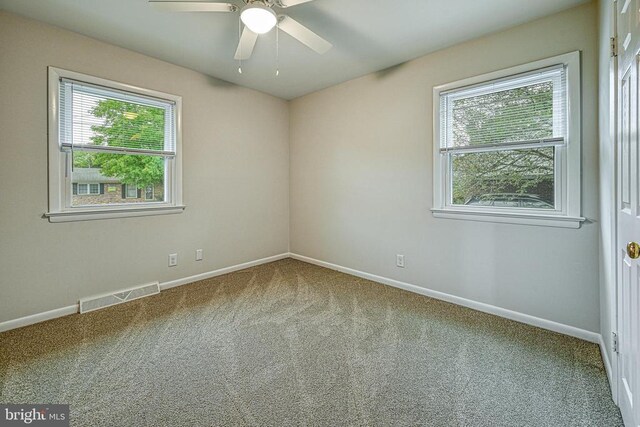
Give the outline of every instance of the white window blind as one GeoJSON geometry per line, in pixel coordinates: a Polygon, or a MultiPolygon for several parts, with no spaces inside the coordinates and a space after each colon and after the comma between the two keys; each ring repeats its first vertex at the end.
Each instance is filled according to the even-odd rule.
{"type": "Polygon", "coordinates": [[[440,152],[479,152],[505,149],[509,147],[527,148],[562,145],[566,143],[567,103],[567,83],[565,65],[559,65],[486,83],[440,93],[440,152]]]}
{"type": "Polygon", "coordinates": [[[59,137],[61,149],[130,154],[139,154],[172,157],[176,155],[175,126],[175,102],[163,100],[67,79],[61,77],[59,86],[60,94],[59,137]]]}

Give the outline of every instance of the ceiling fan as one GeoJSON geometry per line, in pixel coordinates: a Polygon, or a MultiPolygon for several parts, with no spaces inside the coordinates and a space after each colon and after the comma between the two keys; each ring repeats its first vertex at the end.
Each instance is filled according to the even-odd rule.
{"type": "Polygon", "coordinates": [[[333,47],[330,43],[289,16],[277,13],[275,9],[283,9],[312,1],[313,0],[241,0],[246,4],[241,8],[231,3],[208,1],[184,1],[148,0],[151,5],[160,10],[178,12],[236,12],[240,9],[240,19],[244,25],[234,59],[239,60],[250,59],[259,35],[268,33],[276,26],[319,54],[323,54],[333,47]]]}

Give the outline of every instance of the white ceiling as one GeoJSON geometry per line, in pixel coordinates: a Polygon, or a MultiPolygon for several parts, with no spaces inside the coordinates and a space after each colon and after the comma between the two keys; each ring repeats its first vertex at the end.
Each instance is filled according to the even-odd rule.
{"type": "MultiPolygon", "coordinates": [[[[280,75],[276,78],[276,46],[274,32],[260,36],[252,58],[243,64],[243,74],[238,73],[238,63],[233,58],[238,40],[238,13],[192,13],[160,12],[148,5],[146,0],[0,0],[0,8],[65,28],[207,74],[221,79],[287,99],[291,99],[366,74],[385,69],[445,47],[533,20],[584,3],[588,0],[318,0],[286,9],[286,13],[331,42],[335,47],[324,55],[318,55],[284,33],[280,33],[280,75]]],[[[241,7],[243,0],[229,0],[241,7]]]]}

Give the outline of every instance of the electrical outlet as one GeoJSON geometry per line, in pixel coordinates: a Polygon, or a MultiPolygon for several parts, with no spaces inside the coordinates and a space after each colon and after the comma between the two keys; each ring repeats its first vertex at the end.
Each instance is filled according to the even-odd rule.
{"type": "Polygon", "coordinates": [[[196,252],[195,259],[196,261],[200,261],[203,260],[203,250],[201,249],[197,249],[196,252]]]}
{"type": "Polygon", "coordinates": [[[405,266],[405,262],[404,255],[398,254],[396,257],[396,263],[397,267],[402,268],[406,267],[405,266]]]}
{"type": "Polygon", "coordinates": [[[169,264],[168,262],[169,267],[172,267],[177,266],[178,260],[178,255],[177,253],[175,254],[169,254],[169,264]]]}

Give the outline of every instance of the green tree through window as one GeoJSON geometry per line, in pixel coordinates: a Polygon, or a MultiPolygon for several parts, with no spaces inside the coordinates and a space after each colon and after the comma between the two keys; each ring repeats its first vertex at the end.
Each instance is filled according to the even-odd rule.
{"type": "MultiPolygon", "coordinates": [[[[104,120],[104,124],[90,126],[94,134],[91,138],[92,144],[97,145],[133,148],[160,151],[164,149],[165,109],[110,99],[98,101],[98,103],[90,112],[96,117],[104,120]]],[[[100,168],[102,175],[119,179],[122,183],[142,187],[152,186],[163,182],[164,176],[164,158],[160,156],[142,155],[129,155],[106,153],[76,152],[74,156],[74,166],[79,167],[100,168]]]]}
{"type": "MultiPolygon", "coordinates": [[[[512,89],[454,100],[452,107],[452,124],[453,142],[456,147],[473,146],[481,147],[488,144],[544,139],[553,137],[553,114],[554,110],[553,83],[549,81],[512,89]]],[[[475,198],[491,194],[536,195],[550,205],[554,204],[553,182],[554,178],[554,148],[535,148],[452,154],[452,200],[454,204],[464,204],[475,198]]]]}

